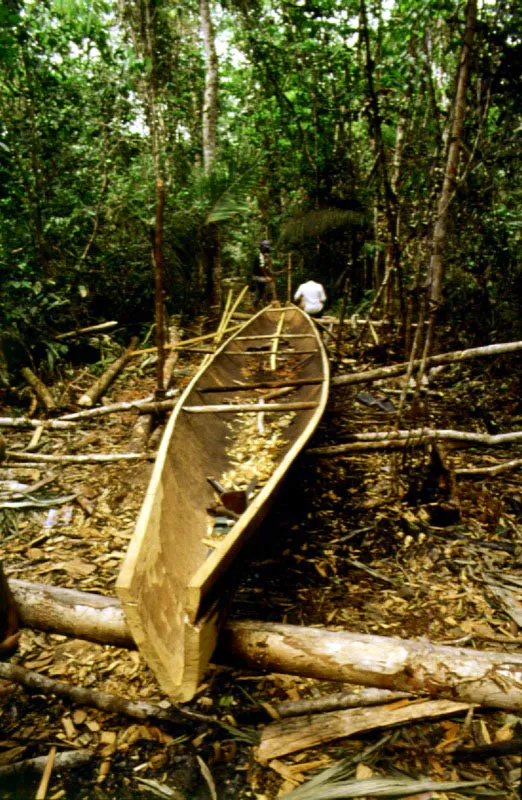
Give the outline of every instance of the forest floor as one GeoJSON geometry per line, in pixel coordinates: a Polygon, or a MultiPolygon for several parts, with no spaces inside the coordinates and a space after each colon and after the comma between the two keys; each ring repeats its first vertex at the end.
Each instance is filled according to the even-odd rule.
{"type": "MultiPolygon", "coordinates": [[[[424,494],[428,466],[421,448],[398,451],[359,452],[334,458],[303,454],[289,478],[283,494],[259,533],[253,558],[243,575],[230,611],[232,619],[254,619],[412,639],[511,653],[520,653],[522,638],[514,613],[522,590],[522,479],[518,469],[477,477],[458,475],[449,510],[459,518],[436,518],[448,510],[447,497],[424,494]]],[[[179,728],[107,713],[0,681],[0,798],[34,798],[41,778],[27,769],[13,778],[1,777],[1,767],[50,753],[86,748],[93,756],[85,766],[52,771],[46,797],[60,799],[170,797],[180,800],[273,800],[308,782],[312,776],[342,760],[348,779],[399,778],[482,782],[465,794],[519,798],[521,778],[522,715],[479,707],[439,720],[424,720],[331,741],[264,763],[258,761],[256,742],[283,702],[317,698],[353,687],[282,674],[263,674],[212,664],[190,708],[203,716],[179,728]],[[216,716],[229,727],[213,724],[216,716]]],[[[3,466],[0,484],[0,557],[7,577],[114,596],[116,578],[148,484],[152,463],[146,459],[130,462],[61,465],[9,463],[3,466]],[[49,505],[35,508],[5,508],[8,480],[32,486],[52,473],[54,477],[36,495],[49,505]],[[77,494],[86,502],[56,501],[77,494]]],[[[521,427],[521,357],[512,355],[445,367],[430,381],[430,394],[414,407],[407,404],[402,427],[430,422],[432,428],[507,432],[521,427]]],[[[139,653],[23,628],[13,663],[58,680],[168,707],[168,701],[139,653]]],[[[403,379],[396,378],[361,387],[332,387],[329,404],[312,445],[340,444],[353,432],[387,430],[395,414],[368,403],[368,394],[397,406],[403,379]]],[[[135,410],[93,418],[68,431],[46,430],[37,451],[50,454],[127,453],[135,410]]],[[[522,444],[498,448],[451,446],[444,449],[445,464],[452,468],[489,467],[522,456],[522,444]]],[[[106,395],[110,403],[143,398],[154,391],[154,366],[133,358],[106,395]]],[[[64,368],[54,391],[68,411],[94,380],[97,366],[64,368]]],[[[365,348],[346,339],[337,372],[355,372],[383,363],[387,348],[365,348]]],[[[2,428],[9,450],[25,450],[33,432],[2,428]]],[[[179,356],[175,386],[184,385],[198,364],[194,356],[179,356]]],[[[464,797],[464,790],[431,790],[405,792],[423,799],[464,797]]],[[[2,414],[27,415],[31,396],[21,393],[2,414]]],[[[326,796],[311,788],[307,800],[326,796]]]]}

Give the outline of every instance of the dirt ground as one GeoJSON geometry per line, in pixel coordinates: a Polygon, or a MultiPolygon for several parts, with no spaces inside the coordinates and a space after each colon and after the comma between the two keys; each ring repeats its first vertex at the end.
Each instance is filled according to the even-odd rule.
{"type": "MultiPolygon", "coordinates": [[[[335,457],[303,454],[288,479],[282,496],[260,531],[251,561],[244,570],[230,611],[231,618],[282,622],[512,653],[520,652],[522,573],[522,484],[519,467],[480,475],[458,473],[461,469],[491,468],[522,456],[522,444],[494,447],[442,444],[441,451],[447,472],[429,460],[428,447],[348,453],[335,457]]],[[[86,748],[91,759],[81,767],[52,769],[47,799],[172,797],[176,800],[270,800],[283,796],[341,760],[348,779],[399,778],[481,782],[474,788],[402,792],[421,797],[457,798],[468,794],[519,798],[521,778],[522,718],[517,712],[476,707],[439,720],[427,720],[338,739],[263,764],[256,758],[259,738],[283,702],[317,698],[353,687],[280,674],[263,674],[212,664],[194,700],[186,707],[201,715],[177,727],[113,715],[0,680],[0,798],[34,798],[41,778],[26,766],[14,777],[2,777],[2,768],[38,756],[86,748]]],[[[113,596],[115,581],[150,477],[151,459],[127,462],[65,465],[7,462],[0,471],[0,557],[8,577],[113,596]],[[31,486],[52,473],[54,478],[34,494],[42,505],[14,508],[12,481],[31,486]]],[[[503,434],[521,427],[520,358],[512,355],[446,367],[431,379],[430,394],[405,407],[401,428],[428,424],[433,428],[503,434]]],[[[57,680],[167,707],[169,703],[139,653],[25,629],[12,663],[57,680]]],[[[314,448],[348,441],[353,433],[387,430],[394,422],[403,380],[396,378],[369,385],[332,388],[328,408],[312,444],[314,448]]],[[[127,411],[85,420],[74,429],[45,431],[35,452],[51,454],[126,453],[137,412],[127,411]]],[[[134,358],[113,385],[103,402],[118,402],[145,397],[154,391],[154,363],[134,358]]],[[[99,367],[65,367],[54,390],[63,411],[75,409],[75,401],[91,384],[99,367]]],[[[336,372],[356,372],[387,361],[386,348],[364,348],[347,337],[336,372]]],[[[40,408],[30,409],[31,395],[27,391],[4,398],[2,416],[44,415],[40,408]]],[[[9,451],[26,451],[34,431],[1,428],[9,451]]],[[[174,386],[185,384],[198,363],[194,355],[179,357],[174,386]]],[[[327,796],[311,788],[308,800],[327,796]]]]}

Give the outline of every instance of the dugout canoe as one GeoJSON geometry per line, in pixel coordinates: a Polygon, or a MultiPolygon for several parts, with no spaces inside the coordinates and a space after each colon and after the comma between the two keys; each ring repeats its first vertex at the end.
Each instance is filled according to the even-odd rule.
{"type": "Polygon", "coordinates": [[[272,507],[282,480],[316,428],[326,405],[329,385],[329,364],[319,331],[309,316],[295,306],[264,309],[244,323],[214,354],[208,356],[180,398],[166,426],[143,505],[119,575],[116,586],[133,638],[164,692],[177,703],[192,699],[212,656],[238,566],[240,553],[272,507]]]}

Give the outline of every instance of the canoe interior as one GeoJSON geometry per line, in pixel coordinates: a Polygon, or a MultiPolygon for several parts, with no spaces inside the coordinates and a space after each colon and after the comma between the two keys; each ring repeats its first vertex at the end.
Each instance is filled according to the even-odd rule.
{"type": "Polygon", "coordinates": [[[147,493],[116,586],[134,639],[165,692],[177,702],[192,698],[214,649],[224,609],[222,599],[239,554],[266,515],[284,475],[317,426],[328,398],[328,359],[315,325],[299,308],[265,309],[247,322],[209,358],[185,390],[171,416],[163,436],[147,493]],[[215,535],[215,519],[206,510],[219,499],[206,478],[213,477],[225,485],[226,476],[236,476],[236,486],[245,484],[263,465],[269,476],[262,476],[249,504],[234,525],[215,535]],[[264,431],[258,431],[258,413],[204,411],[203,406],[257,404],[271,389],[244,389],[250,383],[280,383],[304,380],[316,382],[296,384],[286,396],[275,399],[266,398],[265,403],[306,403],[314,407],[264,414],[264,431]],[[271,353],[276,332],[281,331],[275,359],[271,353]],[[217,391],[211,389],[238,385],[238,390],[217,391]],[[267,450],[275,440],[278,445],[267,450]]]}

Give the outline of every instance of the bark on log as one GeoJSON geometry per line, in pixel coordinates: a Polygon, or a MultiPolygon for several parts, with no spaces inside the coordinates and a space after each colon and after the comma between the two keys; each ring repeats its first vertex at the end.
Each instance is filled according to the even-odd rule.
{"type": "Polygon", "coordinates": [[[216,656],[218,663],[231,663],[243,667],[312,677],[320,680],[341,681],[362,685],[426,694],[491,707],[522,710],[522,655],[486,652],[433,644],[427,640],[409,640],[269,623],[249,621],[228,622],[221,635],[216,656]]]}
{"type": "Polygon", "coordinates": [[[126,453],[104,454],[74,455],[49,455],[7,450],[5,454],[6,460],[19,462],[67,464],[82,463],[111,463],[119,461],[127,461],[147,459],[153,459],[156,455],[147,453],[126,453]]]}
{"type": "MultiPolygon", "coordinates": [[[[170,407],[174,407],[175,401],[169,399],[163,400],[158,409],[158,404],[154,401],[152,395],[140,400],[120,402],[68,414],[61,416],[58,421],[73,421],[92,418],[109,414],[136,410],[137,411],[143,410],[146,413],[151,410],[163,410],[167,407],[166,403],[172,403],[170,407]]],[[[173,398],[180,394],[180,389],[167,391],[167,398],[173,398]]]]}
{"type": "MultiPolygon", "coordinates": [[[[26,777],[29,773],[39,774],[43,773],[48,761],[48,755],[27,759],[18,762],[0,767],[0,779],[6,779],[21,776],[26,777]]],[[[85,765],[94,757],[94,753],[87,749],[80,749],[59,753],[55,756],[53,765],[55,770],[72,769],[85,765]]]]}
{"type": "Polygon", "coordinates": [[[44,407],[49,412],[54,411],[56,407],[56,404],[48,389],[29,367],[21,367],[21,373],[26,381],[31,387],[44,407]]]}
{"type": "Polygon", "coordinates": [[[413,695],[403,692],[372,688],[371,687],[353,691],[339,692],[310,699],[284,701],[271,706],[280,718],[287,718],[340,710],[384,704],[403,699],[413,699],[413,695]]]}
{"type": "Polygon", "coordinates": [[[10,418],[8,417],[0,417],[0,427],[4,427],[22,429],[31,428],[36,429],[40,428],[62,430],[69,429],[77,427],[76,423],[64,419],[56,420],[42,420],[25,417],[10,418]]]}
{"type": "Polygon", "coordinates": [[[494,476],[502,473],[522,466],[522,459],[514,459],[509,461],[500,463],[493,466],[487,467],[463,468],[459,468],[455,469],[455,476],[465,478],[471,477],[494,476]]]}
{"type": "Polygon", "coordinates": [[[28,688],[44,694],[51,694],[68,699],[80,705],[87,705],[109,713],[122,714],[141,720],[155,720],[176,725],[186,725],[188,720],[194,720],[220,723],[215,718],[189,711],[177,706],[167,709],[142,701],[131,701],[119,696],[96,690],[76,686],[48,678],[41,674],[27,670],[22,667],[9,663],[0,663],[0,678],[7,681],[18,683],[28,688]]]}
{"type": "Polygon", "coordinates": [[[418,429],[369,433],[352,434],[353,442],[349,442],[339,445],[311,448],[306,451],[310,455],[333,456],[353,451],[410,447],[423,445],[427,442],[444,441],[450,441],[473,445],[496,446],[508,445],[522,441],[522,430],[504,434],[492,434],[463,431],[423,428],[418,429]]]}
{"type": "Polygon", "coordinates": [[[135,650],[135,644],[127,624],[120,600],[92,593],[82,592],[9,578],[9,586],[19,612],[22,625],[36,629],[57,632],[64,635],[85,639],[89,641],[135,650]]]}
{"type": "Polygon", "coordinates": [[[122,355],[112,363],[102,376],[92,385],[90,389],[79,398],[78,405],[83,406],[90,407],[99,399],[121,371],[131,357],[137,346],[139,341],[139,337],[132,337],[129,345],[122,355]]]}
{"type": "MultiPolygon", "coordinates": [[[[433,644],[427,640],[418,641],[251,621],[230,621],[224,626],[215,658],[216,663],[232,663],[236,666],[299,675],[316,679],[349,683],[450,699],[492,707],[522,711],[522,655],[488,652],[433,644]]],[[[103,616],[105,606],[110,606],[111,623],[118,632],[118,644],[130,647],[132,640],[118,600],[60,588],[58,598],[56,587],[46,587],[46,603],[51,604],[55,598],[60,607],[52,614],[48,609],[40,613],[39,603],[35,605],[29,590],[32,585],[11,579],[9,583],[16,603],[21,625],[63,633],[64,605],[70,615],[68,633],[72,630],[77,638],[90,638],[110,645],[113,632],[97,639],[105,627],[103,623],[95,623],[96,615],[103,616]],[[81,607],[92,606],[76,616],[75,604],[81,607]]]]}
{"type": "MultiPolygon", "coordinates": [[[[455,363],[480,357],[493,356],[514,352],[522,350],[522,341],[517,341],[445,353],[432,356],[427,359],[427,366],[432,366],[455,363]]],[[[395,377],[406,373],[410,365],[410,361],[398,364],[357,373],[334,376],[331,380],[331,386],[350,385],[378,380],[391,377],[395,377]]],[[[423,365],[423,359],[415,359],[411,364],[414,368],[423,365]]]]}

